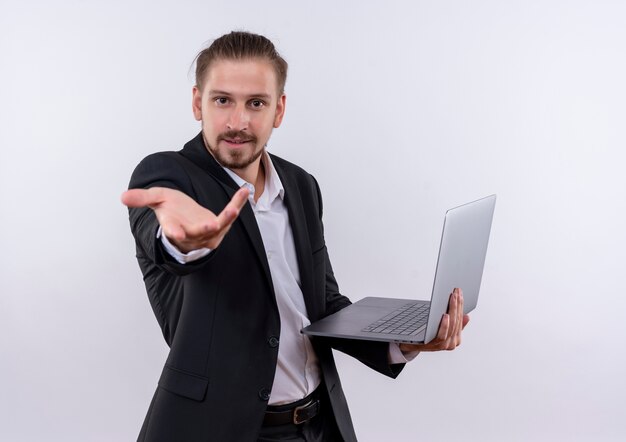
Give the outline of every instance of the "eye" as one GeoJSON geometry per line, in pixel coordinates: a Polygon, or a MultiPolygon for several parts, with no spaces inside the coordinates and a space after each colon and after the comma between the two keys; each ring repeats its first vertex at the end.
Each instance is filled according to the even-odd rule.
{"type": "Polygon", "coordinates": [[[214,99],[215,103],[219,105],[223,105],[228,104],[229,101],[228,98],[224,97],[218,97],[214,99]]]}
{"type": "Polygon", "coordinates": [[[250,106],[254,109],[260,109],[265,106],[265,102],[261,100],[257,99],[254,99],[250,101],[250,106]]]}

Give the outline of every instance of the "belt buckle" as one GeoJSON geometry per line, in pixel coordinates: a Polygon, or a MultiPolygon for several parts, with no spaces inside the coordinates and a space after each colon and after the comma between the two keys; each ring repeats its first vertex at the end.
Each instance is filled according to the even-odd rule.
{"type": "Polygon", "coordinates": [[[303,405],[299,406],[294,409],[293,416],[293,422],[296,426],[297,425],[304,423],[310,419],[306,417],[306,416],[302,418],[302,421],[299,417],[299,412],[305,409],[313,404],[312,400],[307,403],[303,405]]]}

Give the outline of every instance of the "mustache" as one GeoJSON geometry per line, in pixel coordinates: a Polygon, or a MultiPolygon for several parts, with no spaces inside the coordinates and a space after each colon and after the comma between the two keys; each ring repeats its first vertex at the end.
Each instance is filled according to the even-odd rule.
{"type": "Polygon", "coordinates": [[[243,131],[232,130],[221,133],[217,138],[217,141],[224,140],[231,140],[235,139],[242,142],[256,142],[257,140],[256,136],[247,133],[243,131]]]}

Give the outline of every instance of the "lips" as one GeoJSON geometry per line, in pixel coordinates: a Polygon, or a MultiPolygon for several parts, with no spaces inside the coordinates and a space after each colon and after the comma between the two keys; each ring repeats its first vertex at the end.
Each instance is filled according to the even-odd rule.
{"type": "Polygon", "coordinates": [[[253,141],[249,139],[244,140],[240,139],[228,139],[226,138],[223,140],[230,144],[239,145],[241,145],[253,141]]]}
{"type": "Polygon", "coordinates": [[[223,141],[230,147],[239,147],[243,146],[248,143],[252,142],[256,142],[256,137],[253,136],[242,131],[230,131],[220,134],[218,137],[218,142],[223,141]]]}

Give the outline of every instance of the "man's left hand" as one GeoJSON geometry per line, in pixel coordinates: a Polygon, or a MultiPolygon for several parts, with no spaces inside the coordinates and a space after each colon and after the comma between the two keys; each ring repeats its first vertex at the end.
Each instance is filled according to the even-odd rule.
{"type": "Polygon", "coordinates": [[[469,315],[463,315],[463,295],[461,289],[455,288],[450,297],[448,312],[443,315],[439,328],[437,336],[431,342],[424,344],[408,344],[404,343],[400,344],[400,349],[404,352],[453,350],[461,344],[461,337],[462,331],[469,321],[469,315]]]}

